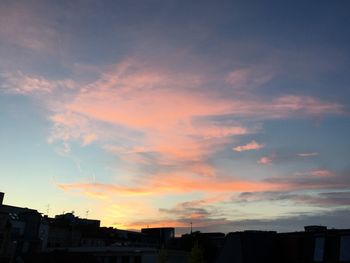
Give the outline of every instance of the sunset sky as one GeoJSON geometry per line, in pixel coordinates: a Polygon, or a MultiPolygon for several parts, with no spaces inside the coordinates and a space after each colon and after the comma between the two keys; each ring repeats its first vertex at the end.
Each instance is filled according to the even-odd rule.
{"type": "Polygon", "coordinates": [[[24,1],[2,0],[0,4],[0,191],[5,192],[5,203],[35,209],[50,216],[74,210],[77,216],[101,219],[102,225],[136,230],[148,226],[175,226],[178,233],[188,232],[192,220],[195,230],[228,232],[246,229],[265,229],[281,231],[299,230],[306,224],[320,224],[332,227],[349,227],[350,209],[350,2],[345,0],[329,1],[201,1],[178,0],[24,1]]]}

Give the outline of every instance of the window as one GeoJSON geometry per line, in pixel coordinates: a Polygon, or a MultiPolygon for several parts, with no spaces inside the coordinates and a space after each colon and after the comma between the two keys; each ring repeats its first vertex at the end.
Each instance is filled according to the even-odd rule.
{"type": "Polygon", "coordinates": [[[343,236],[341,237],[340,248],[340,261],[350,261],[350,236],[343,236]]]}
{"type": "Polygon", "coordinates": [[[314,261],[317,262],[322,262],[324,257],[324,250],[325,238],[323,237],[317,237],[316,239],[315,237],[314,254],[314,261]]]}

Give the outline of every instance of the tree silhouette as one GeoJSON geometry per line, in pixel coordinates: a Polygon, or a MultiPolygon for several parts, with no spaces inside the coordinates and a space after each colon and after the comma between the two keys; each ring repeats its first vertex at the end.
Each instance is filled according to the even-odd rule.
{"type": "Polygon", "coordinates": [[[197,241],[196,241],[193,246],[189,257],[188,259],[188,263],[204,263],[203,252],[199,245],[197,241]]]}

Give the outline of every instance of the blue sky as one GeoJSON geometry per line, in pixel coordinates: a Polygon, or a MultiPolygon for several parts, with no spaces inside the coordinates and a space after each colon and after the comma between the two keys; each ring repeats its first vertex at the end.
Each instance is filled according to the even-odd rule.
{"type": "Polygon", "coordinates": [[[1,1],[0,6],[0,154],[1,191],[6,192],[6,203],[35,208],[44,213],[50,203],[50,215],[73,210],[82,218],[89,209],[89,217],[100,218],[103,224],[121,228],[136,229],[146,226],[173,226],[186,233],[192,220],[201,231],[215,230],[227,232],[239,229],[275,229],[281,231],[300,229],[305,223],[326,224],[332,227],[348,227],[343,219],[348,213],[350,201],[349,160],[350,152],[349,133],[350,60],[349,5],[348,1],[251,1],[61,1],[1,1]]]}

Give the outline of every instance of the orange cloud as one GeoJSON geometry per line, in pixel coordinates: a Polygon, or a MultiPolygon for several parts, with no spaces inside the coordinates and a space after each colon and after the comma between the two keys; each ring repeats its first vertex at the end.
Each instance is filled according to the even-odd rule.
{"type": "Polygon", "coordinates": [[[152,177],[140,179],[138,184],[134,186],[125,186],[118,184],[86,183],[58,184],[58,187],[65,191],[79,191],[84,194],[88,193],[88,195],[97,195],[116,196],[114,195],[127,196],[157,195],[166,194],[178,194],[198,192],[207,193],[243,192],[248,191],[263,191],[275,189],[277,185],[270,183],[239,180],[226,177],[204,177],[187,174],[160,174],[152,177]]]}
{"type": "Polygon", "coordinates": [[[259,144],[254,140],[249,143],[245,145],[241,146],[234,147],[233,150],[238,152],[254,150],[258,150],[264,147],[264,145],[263,144],[259,144]]]}
{"type": "Polygon", "coordinates": [[[110,184],[94,183],[73,183],[69,184],[58,184],[57,186],[61,189],[65,191],[77,190],[90,197],[94,197],[98,196],[99,198],[103,198],[108,196],[113,193],[115,194],[131,196],[148,195],[152,194],[152,189],[148,189],[140,187],[141,188],[131,187],[125,187],[117,185],[110,184]]]}

